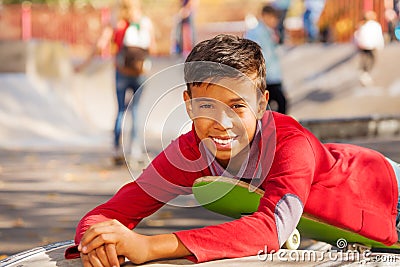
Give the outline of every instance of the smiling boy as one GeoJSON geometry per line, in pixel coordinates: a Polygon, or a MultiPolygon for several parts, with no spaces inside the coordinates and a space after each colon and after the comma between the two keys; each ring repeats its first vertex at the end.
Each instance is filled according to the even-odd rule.
{"type": "MultiPolygon", "coordinates": [[[[265,81],[265,63],[259,46],[253,41],[229,35],[219,35],[196,45],[188,57],[185,66],[185,79],[187,86],[184,96],[187,111],[193,122],[192,130],[181,136],[160,153],[135,181],[123,186],[112,199],[88,213],[80,222],[77,228],[75,240],[84,266],[118,266],[123,255],[136,264],[151,260],[189,256],[199,262],[225,258],[233,258],[254,255],[261,249],[278,250],[295,228],[304,211],[333,225],[345,228],[388,245],[397,242],[396,221],[398,197],[398,189],[395,172],[399,170],[397,165],[376,151],[352,145],[340,144],[323,144],[297,122],[288,116],[266,110],[268,98],[265,81]],[[191,194],[191,188],[195,179],[208,175],[215,175],[251,179],[251,183],[266,191],[256,213],[233,221],[217,225],[167,234],[150,236],[141,235],[131,230],[144,218],[150,215],[178,195],[191,194]]],[[[72,248],[66,251],[67,258],[71,256],[72,248]]]]}

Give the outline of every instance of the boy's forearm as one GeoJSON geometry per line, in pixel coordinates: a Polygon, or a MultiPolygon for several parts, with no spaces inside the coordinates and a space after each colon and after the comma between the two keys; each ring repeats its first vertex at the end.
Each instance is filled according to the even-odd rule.
{"type": "Polygon", "coordinates": [[[192,255],[192,254],[183,244],[175,234],[163,234],[159,235],[151,236],[149,238],[150,243],[149,256],[148,260],[152,260],[166,258],[179,258],[187,256],[192,255]]]}

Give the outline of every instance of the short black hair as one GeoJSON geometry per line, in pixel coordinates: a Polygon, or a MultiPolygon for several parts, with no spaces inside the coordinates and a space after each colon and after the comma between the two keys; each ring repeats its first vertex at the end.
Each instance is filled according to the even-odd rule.
{"type": "Polygon", "coordinates": [[[265,61],[260,46],[251,40],[232,35],[225,34],[221,34],[209,39],[201,42],[194,47],[186,59],[184,69],[185,81],[190,96],[190,85],[200,85],[202,81],[220,79],[226,77],[238,77],[238,74],[246,75],[248,77],[256,75],[254,81],[257,88],[263,93],[266,91],[266,80],[265,82],[266,72],[265,61]],[[195,62],[197,64],[187,64],[195,62]]]}
{"type": "Polygon", "coordinates": [[[278,12],[272,5],[268,4],[264,5],[261,11],[262,16],[263,15],[266,14],[276,16],[276,17],[278,16],[278,12]]]}

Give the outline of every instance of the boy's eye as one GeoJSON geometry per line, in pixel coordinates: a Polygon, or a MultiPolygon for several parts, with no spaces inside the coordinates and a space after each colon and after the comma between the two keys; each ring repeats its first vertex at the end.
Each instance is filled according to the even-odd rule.
{"type": "Polygon", "coordinates": [[[234,104],[233,106],[232,104],[232,109],[236,109],[245,108],[246,106],[242,104],[234,104]]]}
{"type": "Polygon", "coordinates": [[[199,108],[204,109],[209,109],[213,107],[211,104],[201,104],[199,107],[199,108]]]}

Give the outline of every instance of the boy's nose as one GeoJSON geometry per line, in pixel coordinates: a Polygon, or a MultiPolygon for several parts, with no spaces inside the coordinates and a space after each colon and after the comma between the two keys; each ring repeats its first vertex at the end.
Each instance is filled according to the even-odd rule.
{"type": "Polygon", "coordinates": [[[220,112],[220,117],[219,115],[216,121],[217,124],[225,129],[229,129],[233,127],[233,120],[231,112],[228,112],[224,110],[220,112]]]}

